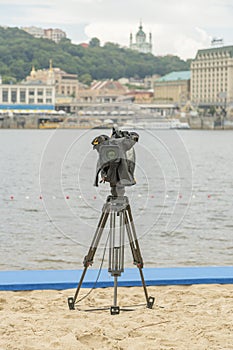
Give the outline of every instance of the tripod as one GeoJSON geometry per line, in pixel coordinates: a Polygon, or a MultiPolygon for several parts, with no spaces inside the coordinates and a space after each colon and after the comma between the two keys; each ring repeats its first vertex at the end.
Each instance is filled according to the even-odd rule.
{"type": "Polygon", "coordinates": [[[125,230],[127,233],[129,243],[133,257],[134,264],[138,267],[145,295],[147,306],[148,308],[152,309],[154,302],[154,297],[149,297],[146,286],[142,269],[143,267],[143,262],[133,220],[131,209],[129,202],[128,197],[124,196],[119,196],[109,195],[103,207],[102,212],[95,234],[88,252],[84,259],[84,268],[74,296],[68,298],[68,305],[70,310],[75,309],[75,304],[83,281],[87,270],[90,265],[92,265],[94,257],[104,229],[110,215],[109,249],[109,260],[108,271],[114,278],[114,297],[113,306],[111,306],[110,311],[112,315],[120,313],[120,308],[117,304],[117,292],[118,278],[124,270],[124,248],[125,230]],[[115,227],[118,220],[119,226],[115,227]]]}

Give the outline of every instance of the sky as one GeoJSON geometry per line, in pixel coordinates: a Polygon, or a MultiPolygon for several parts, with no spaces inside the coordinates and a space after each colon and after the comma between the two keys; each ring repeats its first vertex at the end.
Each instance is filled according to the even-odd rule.
{"type": "Polygon", "coordinates": [[[98,37],[102,45],[106,42],[117,43],[124,47],[129,45],[129,36],[132,31],[134,40],[141,20],[145,34],[152,33],[153,55],[177,55],[183,59],[194,58],[198,49],[210,48],[212,38],[222,38],[225,45],[233,45],[233,0],[116,0],[0,0],[0,25],[9,27],[36,26],[44,28],[59,28],[65,31],[73,43],[89,42],[92,37],[98,37]]]}

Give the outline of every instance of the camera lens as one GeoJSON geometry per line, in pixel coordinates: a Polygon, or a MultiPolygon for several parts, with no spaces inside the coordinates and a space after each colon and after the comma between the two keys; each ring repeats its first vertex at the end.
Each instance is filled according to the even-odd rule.
{"type": "Polygon", "coordinates": [[[108,150],[107,150],[106,154],[106,158],[109,160],[113,160],[117,158],[117,154],[115,149],[110,149],[108,150]]]}
{"type": "Polygon", "coordinates": [[[116,145],[101,145],[99,152],[100,158],[100,164],[102,165],[111,162],[115,162],[118,158],[119,160],[120,154],[120,150],[118,146],[116,145]]]}

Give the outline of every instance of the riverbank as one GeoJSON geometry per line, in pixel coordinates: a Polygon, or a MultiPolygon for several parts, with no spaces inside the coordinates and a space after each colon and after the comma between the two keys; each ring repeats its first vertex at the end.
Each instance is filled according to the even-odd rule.
{"type": "Polygon", "coordinates": [[[0,118],[0,129],[77,129],[110,128],[114,125],[120,127],[140,129],[189,129],[212,130],[233,130],[233,119],[223,119],[216,117],[204,116],[186,117],[181,119],[183,120],[177,119],[156,118],[144,119],[124,120],[115,118],[114,120],[101,120],[88,117],[77,118],[77,116],[72,116],[64,118],[39,118],[32,115],[30,116],[22,116],[15,118],[4,117],[0,118]]]}

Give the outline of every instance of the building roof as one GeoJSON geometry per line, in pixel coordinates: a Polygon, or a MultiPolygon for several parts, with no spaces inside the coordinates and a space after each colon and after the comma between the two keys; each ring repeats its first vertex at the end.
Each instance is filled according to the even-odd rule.
{"type": "Polygon", "coordinates": [[[191,72],[189,71],[174,71],[176,72],[172,72],[156,80],[156,82],[166,82],[170,81],[185,80],[189,80],[191,77],[191,72]]]}
{"type": "Polygon", "coordinates": [[[144,31],[143,30],[142,24],[140,23],[139,29],[136,35],[137,38],[137,36],[146,37],[146,35],[144,31]]]}
{"type": "Polygon", "coordinates": [[[199,54],[213,53],[218,52],[228,52],[230,55],[230,57],[233,57],[233,46],[218,46],[220,47],[215,47],[204,49],[202,49],[198,50],[196,57],[196,59],[199,54]]]}
{"type": "Polygon", "coordinates": [[[99,90],[103,89],[114,90],[125,90],[125,87],[117,81],[109,80],[106,80],[102,81],[98,81],[94,82],[91,86],[91,90],[99,90]]]}
{"type": "Polygon", "coordinates": [[[87,43],[82,43],[78,45],[82,46],[84,48],[88,48],[89,46],[89,44],[87,43]]]}

